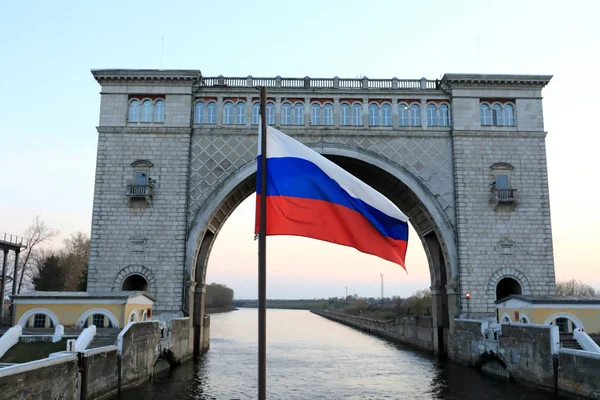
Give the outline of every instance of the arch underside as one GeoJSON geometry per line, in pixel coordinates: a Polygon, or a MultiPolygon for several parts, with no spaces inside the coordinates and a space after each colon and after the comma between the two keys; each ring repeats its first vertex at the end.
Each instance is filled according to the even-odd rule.
{"type": "MultiPolygon", "coordinates": [[[[362,160],[343,155],[325,155],[331,160],[384,195],[395,204],[408,216],[411,223],[423,245],[429,262],[434,314],[434,326],[439,328],[438,337],[434,334],[434,343],[440,343],[439,351],[443,352],[441,348],[447,341],[442,335],[446,335],[450,322],[450,309],[455,312],[457,305],[448,305],[448,293],[454,294],[455,289],[448,290],[448,285],[457,281],[457,266],[452,264],[453,258],[448,249],[448,243],[455,247],[451,225],[447,219],[440,221],[440,214],[447,218],[443,212],[437,209],[437,221],[419,196],[404,182],[389,172],[362,160]]],[[[228,192],[224,199],[213,208],[215,210],[207,219],[202,230],[196,240],[193,267],[190,273],[191,280],[202,287],[205,281],[209,255],[217,235],[227,219],[239,204],[255,192],[256,180],[255,171],[246,171],[244,179],[228,192]]],[[[201,292],[197,290],[193,300],[194,320],[200,322],[204,303],[201,292]]],[[[421,196],[429,196],[430,209],[436,199],[421,184],[421,196]]],[[[458,302],[454,296],[452,301],[458,302]]]]}

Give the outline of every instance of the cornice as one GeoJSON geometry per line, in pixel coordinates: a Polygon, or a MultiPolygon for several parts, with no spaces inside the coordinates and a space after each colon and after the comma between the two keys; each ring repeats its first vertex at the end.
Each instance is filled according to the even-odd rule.
{"type": "Polygon", "coordinates": [[[447,85],[451,88],[503,88],[514,88],[533,87],[542,88],[548,84],[552,78],[552,75],[541,75],[497,74],[445,74],[442,78],[441,83],[447,85]]]}
{"type": "Polygon", "coordinates": [[[117,134],[177,134],[190,135],[193,130],[189,127],[175,127],[153,126],[96,126],[98,133],[117,134]]]}
{"type": "Polygon", "coordinates": [[[133,83],[152,85],[167,83],[172,84],[184,84],[191,85],[200,80],[202,76],[200,70],[162,70],[130,69],[106,69],[102,70],[90,70],[97,82],[103,85],[133,83]]]}
{"type": "Polygon", "coordinates": [[[499,131],[477,130],[455,130],[451,133],[454,138],[467,137],[471,137],[483,139],[494,138],[513,138],[536,139],[543,139],[547,136],[547,132],[543,131],[499,131]]]}

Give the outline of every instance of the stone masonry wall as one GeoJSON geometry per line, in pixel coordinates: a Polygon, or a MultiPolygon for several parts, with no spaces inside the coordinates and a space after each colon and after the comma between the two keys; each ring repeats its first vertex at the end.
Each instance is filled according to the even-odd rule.
{"type": "Polygon", "coordinates": [[[78,360],[75,354],[49,358],[0,369],[0,399],[22,399],[41,400],[54,399],[79,400],[78,379],[78,360]]]}
{"type": "MultiPolygon", "coordinates": [[[[469,290],[471,294],[469,313],[493,313],[495,309],[496,285],[502,277],[512,277],[519,281],[524,294],[539,295],[553,294],[555,290],[555,281],[550,220],[550,212],[544,136],[531,133],[531,137],[517,136],[510,133],[496,137],[482,137],[484,133],[455,137],[454,143],[458,206],[458,227],[460,270],[460,282],[462,295],[469,290]],[[493,209],[490,184],[495,179],[491,167],[494,163],[509,163],[514,168],[510,173],[511,188],[517,189],[517,201],[514,210],[493,209]],[[509,245],[512,254],[503,254],[502,245],[509,245]]],[[[463,303],[463,312],[467,311],[463,303]]]]}
{"type": "Polygon", "coordinates": [[[133,273],[143,275],[149,283],[148,291],[158,299],[153,308],[155,316],[176,315],[181,312],[186,226],[186,195],[190,130],[181,129],[135,132],[128,129],[99,127],[99,135],[91,242],[90,263],[88,279],[88,290],[92,292],[118,291],[127,275],[133,273]],[[153,200],[148,206],[143,200],[130,201],[126,195],[127,184],[133,180],[134,174],[131,163],[142,158],[153,163],[148,176],[155,181],[153,200]]]}

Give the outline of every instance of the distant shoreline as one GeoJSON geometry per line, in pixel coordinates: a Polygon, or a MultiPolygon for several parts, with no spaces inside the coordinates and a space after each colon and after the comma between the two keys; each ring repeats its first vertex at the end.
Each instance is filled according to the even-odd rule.
{"type": "Polygon", "coordinates": [[[225,306],[223,307],[205,307],[205,314],[213,314],[229,312],[233,311],[237,311],[238,309],[232,306],[225,306]]]}

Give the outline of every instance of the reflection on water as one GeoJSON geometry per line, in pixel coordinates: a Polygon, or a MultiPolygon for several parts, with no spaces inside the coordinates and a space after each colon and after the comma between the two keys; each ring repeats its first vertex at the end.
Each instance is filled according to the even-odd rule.
{"type": "MultiPolygon", "coordinates": [[[[488,377],[471,368],[448,362],[440,362],[431,355],[393,344],[304,311],[290,310],[267,310],[267,390],[269,399],[458,399],[518,399],[545,400],[558,398],[547,392],[535,390],[509,382],[488,377]]],[[[189,362],[175,369],[169,377],[159,382],[150,383],[125,391],[118,396],[119,400],[132,399],[256,399],[257,392],[257,309],[243,309],[239,311],[211,315],[211,349],[197,362],[189,362]]]]}

